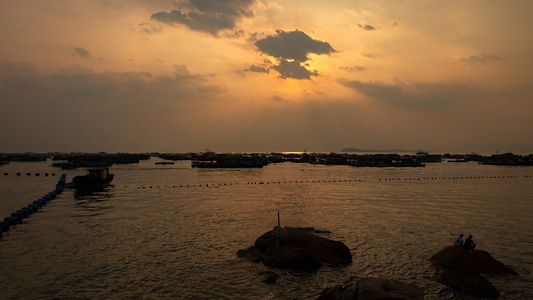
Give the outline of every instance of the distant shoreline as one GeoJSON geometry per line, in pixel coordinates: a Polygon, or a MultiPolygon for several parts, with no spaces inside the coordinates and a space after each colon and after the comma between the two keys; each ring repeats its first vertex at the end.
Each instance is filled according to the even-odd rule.
{"type": "Polygon", "coordinates": [[[353,148],[349,147],[351,148],[344,148],[339,152],[351,152],[372,153],[399,153],[397,152],[406,153],[414,153],[422,151],[423,152],[433,152],[435,151],[419,150],[421,149],[415,150],[394,149],[385,149],[381,150],[375,149],[365,149],[353,148]]]}

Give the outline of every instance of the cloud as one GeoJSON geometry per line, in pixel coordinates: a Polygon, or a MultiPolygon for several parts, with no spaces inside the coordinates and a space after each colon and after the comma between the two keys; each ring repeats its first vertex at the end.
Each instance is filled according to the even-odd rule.
{"type": "Polygon", "coordinates": [[[350,67],[341,67],[338,69],[344,70],[349,72],[362,71],[366,71],[366,67],[360,66],[352,66],[350,67]]]}
{"type": "Polygon", "coordinates": [[[367,52],[363,52],[362,51],[361,56],[373,59],[375,59],[375,55],[372,53],[367,52]]]}
{"type": "Polygon", "coordinates": [[[355,24],[361,29],[367,31],[372,31],[377,29],[373,26],[369,25],[355,24]]]}
{"type": "Polygon", "coordinates": [[[74,47],[74,50],[76,54],[85,58],[89,58],[90,56],[90,51],[81,47],[74,47]]]}
{"type": "Polygon", "coordinates": [[[0,80],[7,79],[15,76],[18,77],[22,77],[33,76],[39,73],[37,69],[34,65],[27,63],[16,63],[5,61],[0,60],[0,80]]]}
{"type": "Polygon", "coordinates": [[[257,0],[234,0],[230,1],[208,0],[182,0],[174,2],[178,9],[167,12],[162,11],[151,15],[151,19],[168,24],[179,24],[184,25],[192,30],[208,33],[214,36],[218,36],[221,31],[235,29],[237,22],[244,18],[252,18],[254,15],[252,7],[257,0]]]}
{"type": "Polygon", "coordinates": [[[30,64],[17,64],[0,61],[0,73],[0,110],[4,115],[0,120],[0,128],[8,128],[18,123],[17,134],[13,134],[6,130],[0,130],[0,139],[13,144],[17,143],[35,147],[42,132],[47,132],[48,139],[41,144],[57,145],[58,149],[77,145],[83,149],[94,149],[118,143],[118,137],[135,141],[139,135],[149,140],[153,134],[173,124],[196,124],[190,109],[198,102],[213,103],[216,96],[226,92],[224,88],[210,83],[207,76],[190,73],[185,65],[175,65],[173,75],[155,77],[149,72],[123,72],[107,71],[99,72],[79,66],[68,67],[51,74],[41,74],[30,64]]]}
{"type": "Polygon", "coordinates": [[[306,67],[302,66],[300,62],[295,60],[293,61],[282,60],[279,64],[271,67],[280,73],[280,77],[284,79],[290,78],[297,79],[309,79],[313,76],[318,76],[318,72],[316,70],[310,71],[306,67]]]}
{"type": "Polygon", "coordinates": [[[251,65],[249,69],[249,71],[254,72],[262,73],[266,73],[268,74],[270,72],[268,68],[263,66],[255,65],[251,65]]]}
{"type": "Polygon", "coordinates": [[[305,62],[309,60],[309,54],[328,54],[336,52],[329,43],[313,39],[305,33],[298,30],[287,32],[281,30],[277,30],[275,35],[271,35],[256,41],[255,45],[259,51],[268,55],[274,57],[278,60],[278,64],[271,67],[279,72],[281,78],[285,79],[289,78],[300,79],[309,79],[313,76],[318,76],[318,71],[307,69],[305,62]]]}
{"type": "Polygon", "coordinates": [[[457,102],[464,101],[473,95],[477,93],[476,89],[459,83],[451,82],[412,82],[408,84],[398,80],[393,84],[386,84],[380,81],[362,82],[358,80],[349,80],[341,78],[336,81],[344,86],[389,105],[411,109],[430,108],[446,106],[457,102]]]}
{"type": "Polygon", "coordinates": [[[271,97],[271,101],[272,100],[276,102],[284,102],[282,103],[290,102],[288,100],[278,95],[274,95],[271,97]]]}
{"type": "Polygon", "coordinates": [[[287,32],[280,30],[276,30],[277,34],[273,36],[267,36],[266,38],[259,40],[255,43],[256,47],[262,52],[274,57],[281,59],[289,59],[303,62],[308,60],[308,56],[310,53],[319,54],[328,54],[336,52],[329,43],[313,39],[303,32],[298,30],[287,32]]]}
{"type": "Polygon", "coordinates": [[[452,61],[452,63],[457,63],[465,65],[469,65],[472,66],[480,64],[486,64],[491,61],[501,60],[502,58],[497,56],[485,54],[486,53],[482,53],[479,55],[474,55],[467,57],[460,58],[456,60],[452,61]]]}
{"type": "Polygon", "coordinates": [[[147,34],[159,33],[163,31],[162,27],[153,25],[153,24],[144,22],[146,23],[142,23],[138,24],[138,26],[142,32],[146,33],[147,34]]]}

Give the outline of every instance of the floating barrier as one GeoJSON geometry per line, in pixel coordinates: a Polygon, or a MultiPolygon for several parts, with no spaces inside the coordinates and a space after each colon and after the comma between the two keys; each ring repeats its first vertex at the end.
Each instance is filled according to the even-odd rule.
{"type": "MultiPolygon", "coordinates": [[[[151,185],[147,186],[138,186],[137,189],[184,188],[216,188],[228,186],[236,186],[240,184],[255,185],[272,185],[295,184],[308,184],[331,183],[339,183],[360,182],[364,181],[361,179],[331,179],[327,180],[296,180],[274,181],[243,182],[239,183],[238,182],[230,183],[216,183],[194,184],[184,184],[168,186],[155,186],[151,185]]],[[[471,180],[504,179],[531,178],[533,178],[532,175],[517,176],[515,175],[501,175],[497,176],[454,176],[432,177],[419,177],[385,178],[376,178],[376,180],[380,182],[397,181],[438,181],[451,180],[455,181],[460,180],[471,180]]]]}
{"type": "MultiPolygon", "coordinates": [[[[56,173],[54,172],[37,172],[33,173],[27,172],[26,175],[28,177],[32,176],[37,177],[41,176],[41,174],[45,176],[45,177],[52,176],[56,176],[56,173]]],[[[4,176],[8,176],[11,174],[8,172],[4,172],[3,174],[4,176]]],[[[23,174],[20,172],[16,172],[15,174],[16,176],[20,176],[23,174]]]]}
{"type": "MultiPolygon", "coordinates": [[[[63,192],[65,186],[66,180],[66,174],[62,174],[54,189],[39,199],[34,201],[26,206],[15,212],[11,213],[11,216],[5,217],[3,221],[0,221],[0,239],[2,236],[3,232],[8,232],[11,226],[15,226],[22,223],[23,219],[27,218],[51,201],[57,198],[57,196],[63,192]]],[[[36,176],[40,176],[40,174],[35,172],[36,176]]],[[[18,177],[22,173],[17,173],[18,177]]],[[[51,176],[56,176],[53,172],[51,176]]],[[[46,172],[44,176],[48,176],[46,172]]],[[[6,173],[3,174],[7,177],[6,173]]]]}

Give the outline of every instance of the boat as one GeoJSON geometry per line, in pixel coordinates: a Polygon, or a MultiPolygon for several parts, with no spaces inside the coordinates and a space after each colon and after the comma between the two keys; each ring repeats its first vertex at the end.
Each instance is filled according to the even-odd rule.
{"type": "Polygon", "coordinates": [[[108,185],[114,179],[114,174],[109,174],[109,168],[93,168],[88,170],[88,174],[86,175],[75,176],[72,181],[73,186],[78,189],[98,189],[108,185]]]}

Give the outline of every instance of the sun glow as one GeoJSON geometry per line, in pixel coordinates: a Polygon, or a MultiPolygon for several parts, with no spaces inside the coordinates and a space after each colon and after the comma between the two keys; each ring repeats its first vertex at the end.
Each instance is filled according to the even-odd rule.
{"type": "Polygon", "coordinates": [[[288,151],[286,152],[282,152],[283,155],[301,155],[307,152],[305,151],[288,151]]]}

